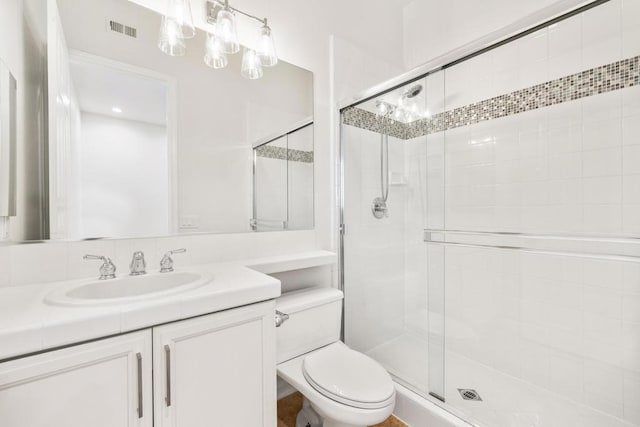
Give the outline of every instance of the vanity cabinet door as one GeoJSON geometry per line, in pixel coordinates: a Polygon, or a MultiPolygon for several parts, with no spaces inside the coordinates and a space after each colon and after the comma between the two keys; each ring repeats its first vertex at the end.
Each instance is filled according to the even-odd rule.
{"type": "Polygon", "coordinates": [[[209,427],[213,426],[236,427],[274,427],[276,422],[275,302],[269,301],[170,324],[154,328],[154,406],[156,427],[209,427]]]}
{"type": "Polygon", "coordinates": [[[152,427],[151,331],[144,331],[79,345],[0,363],[0,427],[104,427],[126,426],[133,427],[152,427]]]}

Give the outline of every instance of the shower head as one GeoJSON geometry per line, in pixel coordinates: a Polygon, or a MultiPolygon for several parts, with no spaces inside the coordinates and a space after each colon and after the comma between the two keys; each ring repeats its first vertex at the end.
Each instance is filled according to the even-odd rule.
{"type": "Polygon", "coordinates": [[[380,100],[376,101],[376,107],[380,115],[385,116],[387,116],[394,113],[397,107],[389,103],[384,101],[380,100]]]}
{"type": "Polygon", "coordinates": [[[405,90],[402,95],[402,99],[410,99],[415,97],[421,93],[423,89],[423,87],[421,84],[417,84],[405,90]]]}

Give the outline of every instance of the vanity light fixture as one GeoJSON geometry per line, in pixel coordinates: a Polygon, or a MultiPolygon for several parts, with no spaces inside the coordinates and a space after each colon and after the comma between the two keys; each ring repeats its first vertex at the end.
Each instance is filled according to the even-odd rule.
{"type": "Polygon", "coordinates": [[[112,110],[112,112],[117,113],[122,113],[122,109],[118,107],[113,107],[112,110]]]}
{"type": "MultiPolygon", "coordinates": [[[[236,15],[239,14],[261,23],[255,48],[245,48],[243,53],[241,75],[248,79],[260,79],[263,75],[263,67],[275,66],[278,62],[274,39],[266,18],[262,19],[229,5],[228,0],[207,0],[205,13],[207,23],[211,24],[211,30],[207,32],[204,59],[206,65],[215,69],[220,69],[228,66],[228,59],[227,55],[239,52],[240,46],[237,31],[236,15]]],[[[190,5],[190,0],[169,0],[167,14],[163,16],[158,46],[163,52],[171,56],[183,56],[186,52],[186,39],[196,36],[190,5]]]]}

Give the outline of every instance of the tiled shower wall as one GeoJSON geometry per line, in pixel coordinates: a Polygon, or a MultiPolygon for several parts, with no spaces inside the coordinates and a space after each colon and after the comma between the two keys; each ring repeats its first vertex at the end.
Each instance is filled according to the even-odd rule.
{"type": "Polygon", "coordinates": [[[389,170],[392,177],[388,199],[389,217],[379,220],[373,217],[370,206],[374,198],[381,196],[380,179],[380,133],[345,125],[342,138],[350,143],[344,145],[345,173],[345,193],[349,198],[345,205],[345,222],[348,228],[345,238],[345,277],[349,278],[349,284],[345,289],[345,325],[345,336],[349,345],[361,351],[368,351],[394,338],[403,332],[405,308],[405,256],[404,252],[405,236],[405,201],[410,190],[405,183],[405,143],[393,137],[389,137],[389,170]]]}
{"type": "MultiPolygon", "coordinates": [[[[640,259],[607,256],[609,241],[601,241],[599,255],[588,257],[485,248],[448,246],[445,253],[447,354],[455,353],[638,426],[640,421],[640,259]]],[[[631,238],[640,236],[640,87],[636,86],[611,91],[445,131],[445,193],[440,202],[428,205],[436,215],[444,208],[446,229],[472,232],[503,231],[533,234],[551,234],[544,244],[560,246],[569,241],[564,236],[579,233],[592,242],[598,238],[618,237],[630,246],[629,253],[640,254],[640,250],[631,238]]],[[[446,110],[640,55],[640,1],[614,0],[446,70],[446,110]]],[[[564,425],[589,425],[585,416],[574,412],[564,425]]],[[[439,183],[430,182],[428,188],[439,192],[439,183]]]]}
{"type": "MultiPolygon", "coordinates": [[[[429,117],[420,124],[394,127],[394,135],[404,143],[405,199],[406,210],[403,221],[388,224],[386,230],[370,216],[367,197],[362,198],[361,221],[370,221],[394,249],[404,244],[404,260],[401,264],[396,250],[387,260],[381,253],[376,258],[380,280],[394,279],[375,289],[365,290],[366,279],[349,304],[373,307],[394,301],[395,312],[404,309],[404,321],[380,336],[374,327],[362,336],[376,337],[372,345],[413,327],[428,327],[433,336],[434,314],[445,312],[445,363],[429,363],[431,378],[444,368],[444,380],[452,382],[461,357],[497,376],[504,375],[556,397],[558,411],[552,408],[525,409],[539,412],[541,425],[619,426],[640,424],[640,244],[636,238],[640,236],[640,0],[613,0],[428,77],[426,83],[442,81],[443,91],[427,90],[429,117]],[[422,228],[462,231],[451,236],[473,240],[475,247],[431,244],[434,256],[429,258],[417,232],[422,228]],[[535,106],[488,116],[483,108],[504,95],[535,106]],[[518,246],[555,249],[557,253],[481,247],[485,245],[511,245],[501,232],[523,233],[518,246]],[[446,126],[435,121],[446,110],[462,120],[446,126]],[[562,397],[582,405],[583,411],[559,402],[562,397]],[[391,287],[404,294],[404,306],[399,306],[399,296],[388,292],[391,287]],[[452,113],[472,108],[474,113],[463,117],[452,113]],[[399,272],[405,275],[405,286],[397,288],[399,272]],[[430,316],[418,315],[428,302],[430,316]],[[539,102],[561,93],[557,102],[539,102]],[[427,182],[426,196],[419,183],[427,182]]],[[[486,425],[503,425],[491,417],[496,397],[489,383],[484,389],[486,401],[477,411],[461,402],[454,388],[466,385],[446,383],[446,402],[486,425]]],[[[343,115],[347,150],[355,132],[369,132],[380,138],[369,114],[363,110],[343,115]]],[[[349,277],[368,276],[365,265],[352,265],[345,259],[349,277]]],[[[366,233],[349,238],[352,244],[373,245],[366,233]]],[[[362,317],[360,331],[366,331],[366,317],[362,317]]],[[[517,394],[520,388],[499,392],[517,394]]],[[[347,168],[345,182],[353,180],[347,168]]],[[[353,284],[345,283],[347,294],[353,284]]]]}

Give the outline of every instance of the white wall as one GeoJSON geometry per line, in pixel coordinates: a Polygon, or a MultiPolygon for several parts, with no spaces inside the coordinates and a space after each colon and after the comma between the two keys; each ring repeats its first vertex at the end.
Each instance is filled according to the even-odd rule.
{"type": "Polygon", "coordinates": [[[81,116],[81,138],[77,149],[79,158],[78,167],[79,213],[73,216],[77,219],[77,234],[71,238],[84,238],[108,236],[147,236],[166,235],[169,229],[168,170],[168,153],[166,127],[140,122],[120,119],[84,112],[81,116]]]}
{"type": "Polygon", "coordinates": [[[17,80],[17,181],[17,216],[12,218],[10,228],[10,239],[21,240],[39,238],[42,232],[42,193],[40,165],[46,126],[44,113],[45,83],[46,28],[45,23],[45,8],[43,0],[3,0],[0,6],[0,56],[17,80]]]}

